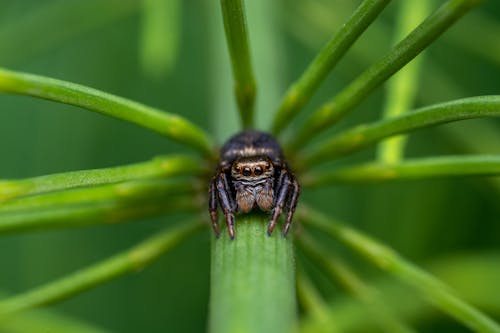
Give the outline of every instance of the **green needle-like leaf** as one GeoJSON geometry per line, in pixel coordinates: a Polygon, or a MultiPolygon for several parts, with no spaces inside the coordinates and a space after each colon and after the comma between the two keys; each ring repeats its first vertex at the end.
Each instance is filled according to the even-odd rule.
{"type": "Polygon", "coordinates": [[[93,186],[116,183],[133,180],[143,180],[151,178],[162,178],[172,176],[186,176],[200,174],[205,171],[202,162],[195,158],[179,155],[177,156],[165,156],[157,157],[150,161],[122,166],[109,168],[66,172],[31,178],[16,180],[0,180],[0,210],[4,201],[19,197],[69,189],[73,188],[93,186]]]}
{"type": "Polygon", "coordinates": [[[291,237],[284,238],[277,229],[271,237],[266,235],[268,219],[266,215],[249,214],[240,216],[236,225],[236,238],[232,241],[225,233],[218,239],[212,239],[212,257],[209,331],[213,333],[253,332],[257,333],[268,332],[292,332],[296,323],[295,278],[292,242],[291,237]]]}
{"type": "Polygon", "coordinates": [[[299,270],[297,276],[297,297],[301,306],[307,314],[314,318],[314,322],[319,324],[315,328],[314,332],[320,331],[320,327],[327,327],[331,333],[335,333],[338,332],[335,325],[335,318],[330,315],[328,306],[313,283],[305,274],[305,273],[299,270]]]}
{"type": "Polygon", "coordinates": [[[383,331],[388,332],[411,333],[416,331],[400,320],[393,314],[392,310],[385,305],[377,291],[362,281],[362,279],[340,259],[330,254],[328,250],[317,244],[317,242],[306,233],[302,232],[298,238],[298,244],[302,250],[320,266],[331,280],[337,283],[350,294],[361,301],[366,306],[367,314],[372,316],[383,331]]]}
{"type": "Polygon", "coordinates": [[[143,180],[151,178],[163,178],[173,176],[186,176],[200,174],[205,171],[202,162],[195,158],[180,155],[174,156],[157,157],[150,161],[123,166],[99,169],[68,172],[18,180],[0,180],[0,210],[4,201],[19,197],[32,195],[81,187],[86,187],[135,180],[143,180]]]}
{"type": "Polygon", "coordinates": [[[135,181],[116,184],[57,192],[18,199],[7,202],[0,206],[0,233],[14,232],[55,228],[64,228],[103,223],[115,223],[159,215],[171,212],[193,211],[199,208],[198,203],[190,197],[182,196],[182,194],[192,194],[194,190],[193,182],[183,180],[179,181],[165,180],[135,181]]]}
{"type": "Polygon", "coordinates": [[[196,149],[206,156],[212,157],[214,153],[211,139],[204,131],[185,119],[177,115],[161,111],[157,109],[91,88],[76,84],[41,76],[0,69],[0,92],[25,95],[77,106],[141,126],[159,133],[171,139],[196,149]]]}
{"type": "Polygon", "coordinates": [[[245,15],[243,0],[220,0],[222,9],[226,38],[230,54],[235,84],[235,93],[243,128],[250,128],[254,126],[254,108],[256,91],[254,75],[252,69],[245,15]]]}
{"type": "Polygon", "coordinates": [[[178,54],[180,35],[180,30],[182,11],[182,2],[179,0],[142,0],[142,17],[140,58],[142,68],[145,74],[155,79],[164,77],[174,67],[178,54]]]}
{"type": "Polygon", "coordinates": [[[177,226],[168,228],[133,247],[108,259],[80,270],[66,277],[59,279],[16,296],[8,298],[0,302],[0,320],[5,318],[14,313],[24,310],[61,301],[89,289],[104,283],[120,276],[138,271],[149,265],[167,251],[196,231],[200,230],[203,224],[196,222],[185,222],[177,226]]]}
{"type": "MultiPolygon", "coordinates": [[[[32,310],[4,319],[0,320],[0,332],[5,333],[29,333],[38,332],[42,326],[47,332],[54,333],[110,333],[109,331],[88,322],[82,321],[71,316],[54,311],[37,309],[38,310],[32,310]]],[[[2,292],[2,297],[6,297],[5,296],[2,292]]]]}
{"type": "Polygon", "coordinates": [[[450,0],[443,5],[399,43],[385,56],[369,68],[336,96],[314,113],[290,142],[289,148],[297,149],[305,144],[313,137],[336,122],[362,102],[369,94],[421,52],[457,20],[473,7],[478,4],[480,0],[450,0]]]}
{"type": "Polygon", "coordinates": [[[297,81],[293,83],[283,98],[273,123],[272,130],[274,134],[278,134],[285,128],[307,103],[320,85],[338,62],[358,38],[377,17],[391,0],[365,0],[357,9],[333,37],[324,47],[297,81]]]}
{"type": "Polygon", "coordinates": [[[430,126],[442,124],[454,121],[476,118],[487,117],[500,117],[500,96],[480,96],[443,103],[423,108],[392,118],[380,121],[370,124],[361,125],[349,130],[344,131],[307,152],[300,161],[302,165],[310,167],[317,163],[331,160],[354,152],[360,150],[377,142],[384,138],[398,134],[405,133],[418,129],[430,126]]]}
{"type": "Polygon", "coordinates": [[[302,177],[302,185],[308,187],[316,187],[325,186],[329,184],[358,184],[375,183],[392,181],[415,180],[434,178],[474,176],[500,176],[500,156],[494,156],[480,155],[478,156],[452,156],[414,159],[407,159],[403,162],[396,164],[386,164],[375,162],[351,166],[335,170],[319,172],[312,172],[302,177]]]}
{"type": "Polygon", "coordinates": [[[492,333],[500,333],[500,326],[486,315],[462,299],[453,291],[439,280],[402,257],[392,249],[349,227],[339,222],[310,209],[305,209],[299,212],[301,218],[305,223],[321,230],[339,241],[354,251],[358,253],[368,261],[383,270],[392,274],[417,290],[438,308],[475,332],[492,333]]]}
{"type": "MultiPolygon", "coordinates": [[[[384,118],[388,118],[397,116],[413,108],[417,93],[419,84],[419,80],[423,54],[415,59],[392,77],[387,83],[385,102],[383,113],[384,118]]],[[[424,19],[428,15],[430,4],[430,0],[423,0],[419,1],[404,1],[399,4],[400,7],[398,12],[395,35],[397,40],[400,40],[424,19]]],[[[380,143],[377,152],[378,158],[381,163],[396,163],[403,159],[407,138],[406,136],[397,136],[388,139],[380,143]]]]}

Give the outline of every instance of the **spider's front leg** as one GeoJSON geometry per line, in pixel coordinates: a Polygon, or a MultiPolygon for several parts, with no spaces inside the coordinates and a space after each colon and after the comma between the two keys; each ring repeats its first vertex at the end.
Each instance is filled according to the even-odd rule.
{"type": "Polygon", "coordinates": [[[283,166],[280,171],[276,185],[276,191],[277,195],[275,198],[275,202],[272,217],[268,227],[268,231],[267,232],[270,237],[276,225],[277,221],[286,206],[287,215],[282,234],[285,236],[288,234],[300,192],[300,187],[296,179],[286,166],[283,166]]]}
{"type": "Polygon", "coordinates": [[[210,184],[209,189],[209,211],[211,219],[212,227],[217,238],[220,236],[220,228],[218,222],[218,211],[217,202],[218,196],[216,188],[216,177],[214,176],[210,184]]]}
{"type": "MultiPolygon", "coordinates": [[[[217,175],[214,183],[217,189],[220,204],[224,214],[226,222],[228,233],[230,238],[234,240],[235,234],[235,229],[234,225],[235,223],[234,212],[235,206],[231,194],[231,189],[228,182],[226,172],[222,169],[217,175]]],[[[213,221],[213,216],[212,219],[212,224],[214,224],[213,221]]]]}
{"type": "Polygon", "coordinates": [[[282,212],[285,205],[291,183],[290,176],[288,171],[285,166],[279,171],[279,175],[276,183],[275,190],[275,195],[274,206],[271,219],[269,223],[267,233],[270,237],[276,225],[278,219],[282,212]]]}
{"type": "Polygon", "coordinates": [[[298,201],[298,197],[300,193],[300,186],[297,181],[295,177],[291,174],[291,189],[292,191],[286,204],[287,208],[287,214],[285,224],[283,230],[283,236],[287,235],[291,226],[291,224],[294,212],[298,201]]]}

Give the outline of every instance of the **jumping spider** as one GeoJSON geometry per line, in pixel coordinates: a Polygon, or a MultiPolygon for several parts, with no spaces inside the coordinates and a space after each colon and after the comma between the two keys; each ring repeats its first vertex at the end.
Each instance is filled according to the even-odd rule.
{"type": "Polygon", "coordinates": [[[285,163],[281,147],[271,135],[262,132],[249,130],[237,134],[228,140],[221,149],[219,165],[209,187],[209,210],[215,235],[220,236],[217,205],[218,201],[224,213],[228,232],[231,239],[235,236],[234,213],[247,213],[258,206],[262,211],[272,211],[271,218],[268,226],[267,233],[270,237],[275,227],[278,219],[285,208],[287,214],[282,236],[287,236],[290,227],[300,191],[300,187],[293,174],[285,163]]]}

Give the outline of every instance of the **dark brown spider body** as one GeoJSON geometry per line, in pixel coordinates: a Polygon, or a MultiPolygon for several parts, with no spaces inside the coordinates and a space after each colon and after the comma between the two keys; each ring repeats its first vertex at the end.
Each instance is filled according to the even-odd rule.
{"type": "Polygon", "coordinates": [[[217,206],[218,202],[224,213],[229,235],[234,239],[234,213],[247,213],[256,207],[264,211],[271,211],[272,215],[268,228],[268,236],[274,230],[277,220],[284,210],[288,211],[283,232],[284,237],[288,233],[300,190],[298,183],[284,161],[282,149],[277,141],[269,134],[257,131],[244,131],[229,139],[220,152],[221,159],[215,175],[210,185],[209,192],[210,196],[209,207],[213,228],[217,236],[221,233],[218,223],[217,206]]]}

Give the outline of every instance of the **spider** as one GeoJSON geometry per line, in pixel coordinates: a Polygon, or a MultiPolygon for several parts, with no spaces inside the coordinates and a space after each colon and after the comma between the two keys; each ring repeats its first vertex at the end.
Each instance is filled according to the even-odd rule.
{"type": "Polygon", "coordinates": [[[283,210],[287,212],[286,219],[282,233],[285,237],[289,231],[300,192],[300,187],[295,177],[285,162],[280,144],[270,135],[261,131],[247,130],[239,133],[230,138],[221,148],[219,165],[209,187],[209,209],[213,229],[217,237],[220,235],[217,204],[219,203],[224,214],[228,232],[230,238],[235,239],[234,213],[247,213],[257,207],[264,211],[271,211],[271,217],[266,234],[271,235],[283,210]]]}

